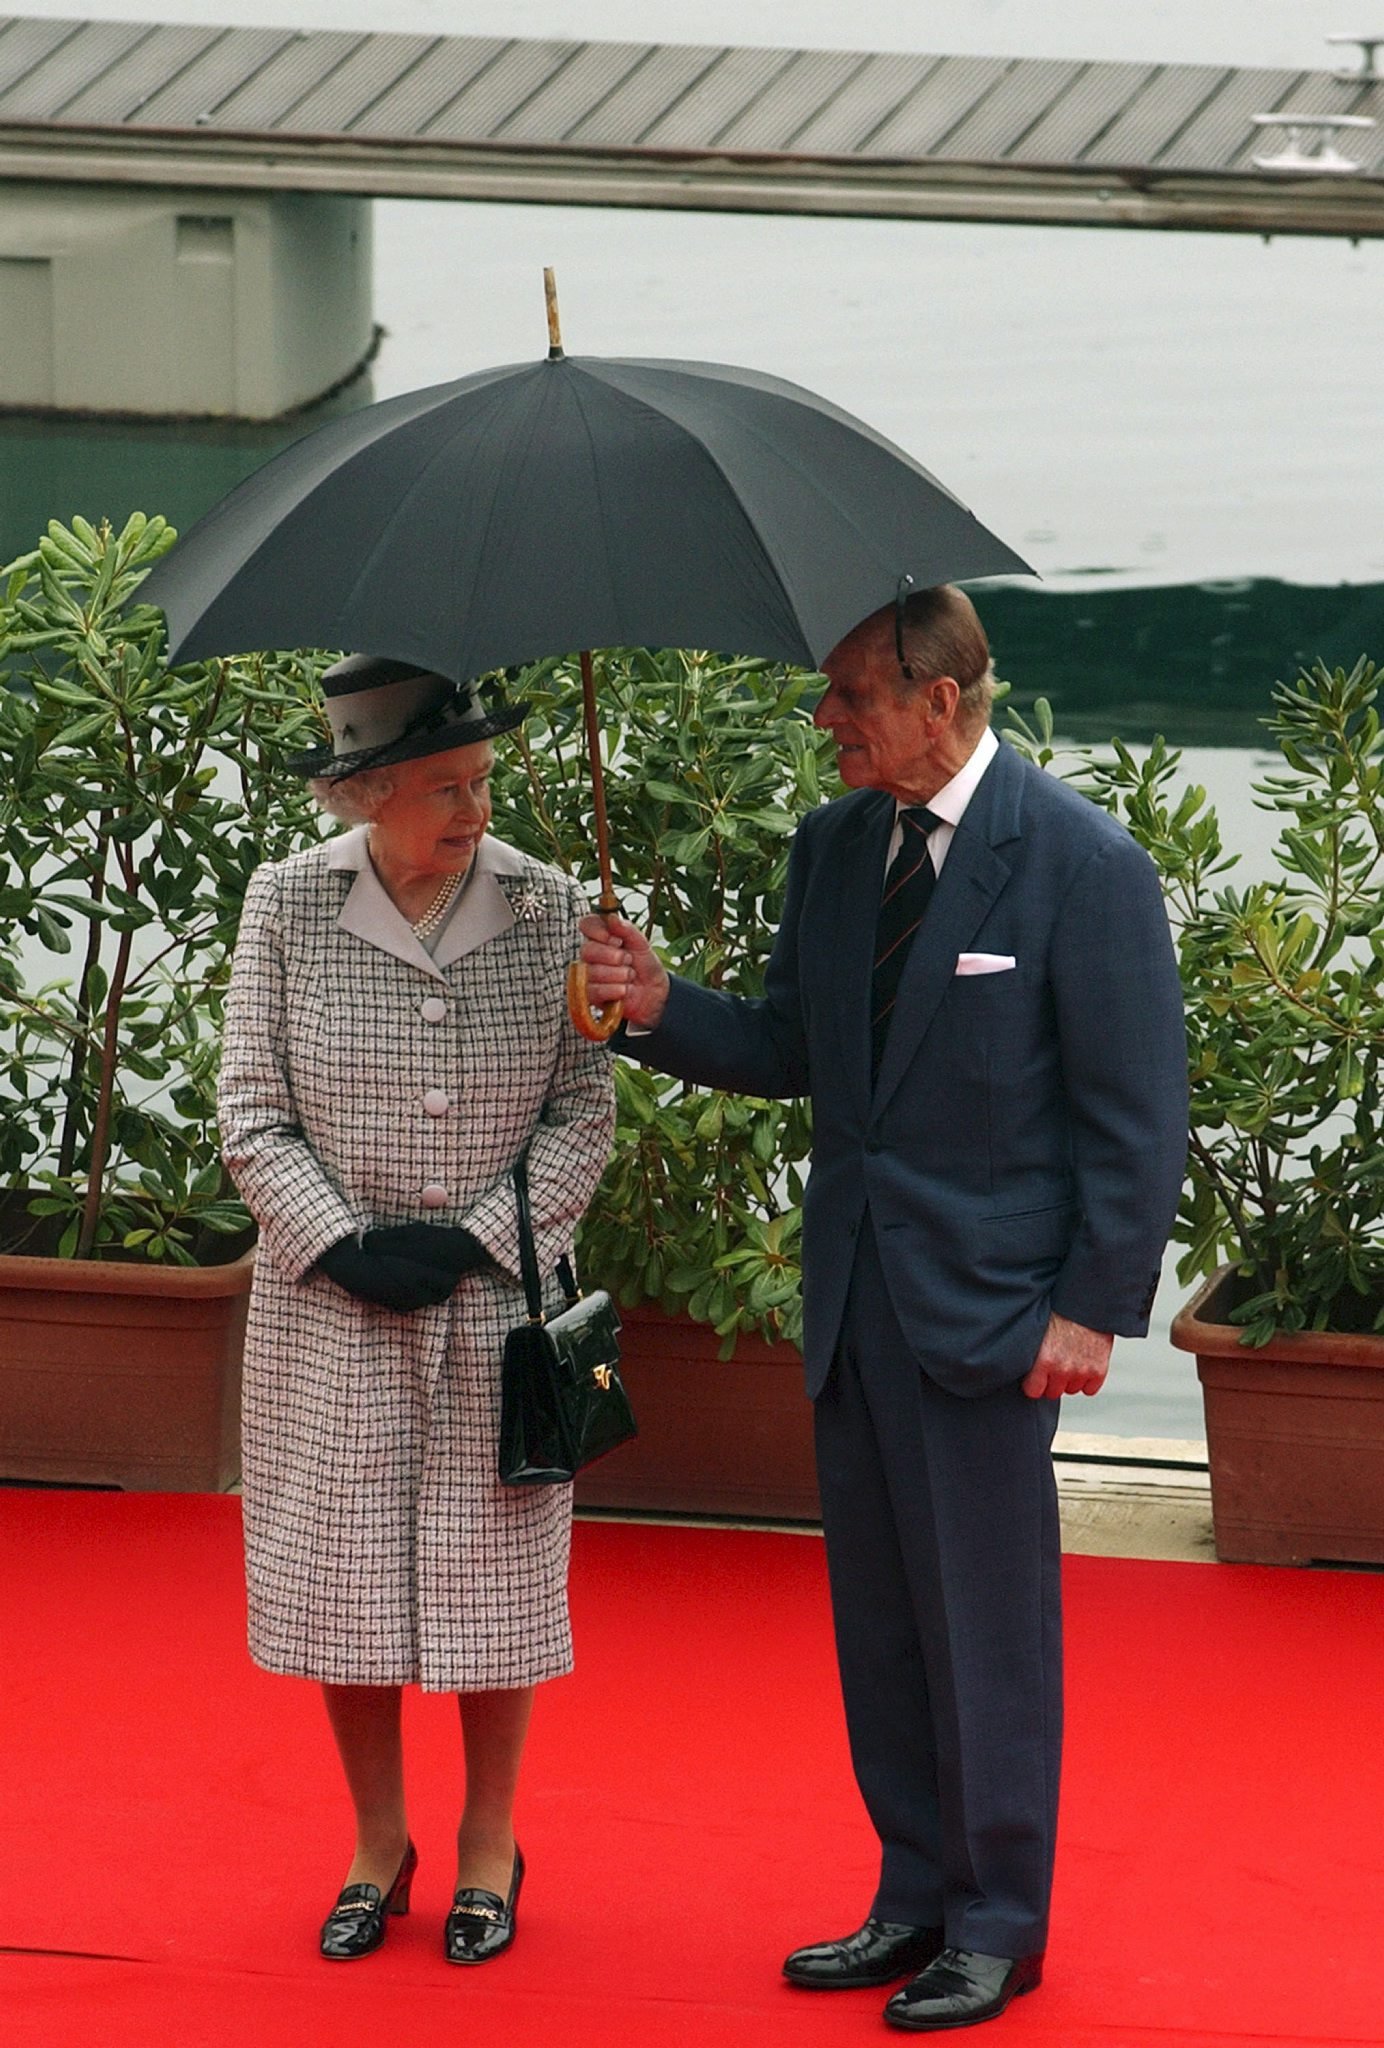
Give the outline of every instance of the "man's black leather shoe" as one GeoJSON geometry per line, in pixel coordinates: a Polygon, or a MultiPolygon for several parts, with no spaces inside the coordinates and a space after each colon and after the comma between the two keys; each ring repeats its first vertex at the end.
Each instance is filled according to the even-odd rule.
{"type": "Polygon", "coordinates": [[[1019,1959],[1003,1958],[955,1948],[945,1948],[917,1977],[889,2000],[884,2009],[884,2019],[895,2028],[911,2031],[929,2031],[963,2027],[999,2016],[1014,1997],[1037,1987],[1042,1980],[1042,1953],[1019,1959]]]}
{"type": "Polygon", "coordinates": [[[800,1948],[791,1953],[783,1965],[783,1974],[795,1985],[816,1989],[848,1989],[878,1987],[926,1967],[943,1948],[943,1929],[885,1922],[870,1917],[858,1931],[839,1939],[800,1948]]]}

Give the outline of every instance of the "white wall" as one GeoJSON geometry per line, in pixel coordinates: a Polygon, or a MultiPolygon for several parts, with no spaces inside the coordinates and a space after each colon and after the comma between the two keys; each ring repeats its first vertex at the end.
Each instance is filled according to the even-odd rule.
{"type": "Polygon", "coordinates": [[[157,416],[203,414],[266,420],[311,400],[348,375],[368,350],[372,334],[370,202],[336,195],[216,193],[33,184],[8,184],[0,217],[0,405],[157,416]]]}

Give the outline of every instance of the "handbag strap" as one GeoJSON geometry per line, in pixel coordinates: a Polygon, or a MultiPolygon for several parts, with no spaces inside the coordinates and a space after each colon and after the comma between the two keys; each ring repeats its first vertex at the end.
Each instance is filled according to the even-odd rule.
{"type": "MultiPolygon", "coordinates": [[[[518,1218],[518,1238],[521,1275],[530,1322],[541,1324],[545,1319],[542,1304],[542,1290],[532,1223],[527,1170],[527,1147],[515,1161],[512,1172],[518,1218]]],[[[580,1298],[573,1270],[569,1260],[564,1254],[557,1262],[557,1275],[569,1306],[580,1298]]]]}

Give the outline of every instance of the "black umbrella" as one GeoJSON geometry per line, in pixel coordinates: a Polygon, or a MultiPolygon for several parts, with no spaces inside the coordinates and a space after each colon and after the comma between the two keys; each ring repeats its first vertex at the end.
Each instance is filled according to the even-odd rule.
{"type": "MultiPolygon", "coordinates": [[[[1031,569],[918,463],[860,421],[799,386],[754,371],[715,364],[564,356],[549,278],[549,359],[493,369],[336,417],[268,462],[200,520],[148,578],[142,595],[167,612],[170,660],[317,644],[392,656],[461,680],[547,655],[607,645],[696,646],[814,667],[857,621],[894,598],[904,578],[919,586],[1031,569]]],[[[604,909],[613,909],[597,758],[594,754],[604,909]]]]}

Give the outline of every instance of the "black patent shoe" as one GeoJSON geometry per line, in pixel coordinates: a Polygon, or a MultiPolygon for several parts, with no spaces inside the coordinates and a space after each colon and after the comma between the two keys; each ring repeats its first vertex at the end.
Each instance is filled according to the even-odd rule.
{"type": "Polygon", "coordinates": [[[845,1937],[797,1949],[784,1962],[783,1973],[794,1985],[815,1989],[855,1989],[881,1986],[923,1969],[941,1952],[944,1942],[943,1929],[886,1922],[869,1917],[860,1929],[845,1937]]]}
{"type": "Polygon", "coordinates": [[[1041,1953],[1016,1960],[948,1947],[909,1984],[891,1998],[884,2008],[884,2018],[891,2026],[908,2031],[931,2031],[968,2026],[999,2016],[1014,1997],[1034,1989],[1041,1983],[1043,1958],[1041,1953]]]}
{"type": "Polygon", "coordinates": [[[343,1889],[320,1933],[320,1954],[329,1960],[351,1960],[370,1954],[382,1944],[386,1934],[388,1917],[406,1915],[409,1911],[411,1888],[418,1861],[416,1848],[409,1839],[396,1878],[385,1895],[371,1883],[352,1883],[343,1889]]]}
{"type": "Polygon", "coordinates": [[[525,1870],[524,1859],[516,1843],[508,1897],[502,1901],[498,1894],[475,1887],[458,1888],[444,1927],[444,1952],[447,1962],[468,1965],[486,1962],[506,1951],[515,1937],[517,1904],[525,1870]]]}

